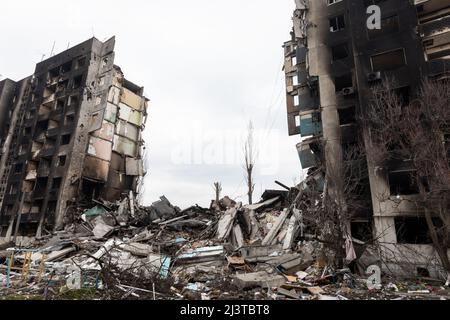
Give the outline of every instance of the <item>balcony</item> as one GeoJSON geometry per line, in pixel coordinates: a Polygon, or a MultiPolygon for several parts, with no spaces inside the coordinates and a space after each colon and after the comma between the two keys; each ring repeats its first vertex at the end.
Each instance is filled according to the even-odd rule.
{"type": "Polygon", "coordinates": [[[312,111],[314,112],[306,112],[300,113],[300,133],[302,137],[314,136],[321,135],[322,133],[321,113],[317,111],[312,111]]]}
{"type": "Polygon", "coordinates": [[[322,157],[321,138],[319,137],[312,138],[306,139],[302,142],[297,144],[297,148],[301,164],[303,169],[306,169],[319,166],[320,162],[320,158],[322,157]]]}

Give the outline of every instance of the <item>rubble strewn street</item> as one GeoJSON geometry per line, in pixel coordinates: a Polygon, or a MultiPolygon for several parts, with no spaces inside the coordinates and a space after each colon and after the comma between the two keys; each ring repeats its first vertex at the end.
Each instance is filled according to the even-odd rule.
{"type": "MultiPolygon", "coordinates": [[[[140,207],[129,196],[116,203],[98,201],[78,208],[72,223],[63,231],[50,234],[41,238],[18,237],[9,241],[3,238],[0,247],[0,296],[4,299],[73,299],[226,300],[230,299],[265,300],[346,300],[359,299],[396,300],[427,299],[448,300],[450,292],[440,280],[430,279],[407,280],[383,278],[383,284],[373,290],[368,289],[368,275],[358,273],[350,268],[338,269],[328,262],[324,245],[311,236],[303,235],[304,230],[300,212],[290,203],[299,191],[294,188],[289,192],[282,192],[274,198],[263,198],[260,203],[245,206],[226,197],[218,202],[213,201],[209,209],[195,205],[184,210],[172,205],[165,196],[149,207],[140,207]]],[[[274,195],[269,191],[265,195],[274,195]]]]}

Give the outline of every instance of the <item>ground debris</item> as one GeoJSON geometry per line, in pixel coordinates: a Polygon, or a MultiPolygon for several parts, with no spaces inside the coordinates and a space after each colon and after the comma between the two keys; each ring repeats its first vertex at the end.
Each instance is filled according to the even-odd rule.
{"type": "Polygon", "coordinates": [[[268,190],[261,202],[253,205],[245,206],[226,197],[208,209],[195,205],[184,210],[172,205],[167,198],[163,197],[149,207],[140,207],[134,200],[127,197],[116,203],[96,201],[89,206],[85,203],[74,211],[78,213],[65,230],[40,238],[17,237],[16,244],[0,238],[0,295],[4,299],[20,297],[27,299],[148,299],[152,300],[167,299],[232,300],[238,299],[261,300],[269,299],[308,300],[389,299],[405,300],[418,299],[450,299],[448,288],[440,287],[440,282],[423,280],[415,283],[391,279],[378,290],[367,290],[367,275],[357,275],[349,269],[339,269],[330,263],[324,245],[312,236],[303,235],[301,212],[288,202],[299,191],[294,188],[291,192],[268,190]]]}

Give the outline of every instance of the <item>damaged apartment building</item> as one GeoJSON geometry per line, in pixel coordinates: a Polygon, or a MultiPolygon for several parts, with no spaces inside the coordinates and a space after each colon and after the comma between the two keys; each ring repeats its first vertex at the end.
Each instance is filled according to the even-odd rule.
{"type": "Polygon", "coordinates": [[[101,199],[112,202],[118,200],[125,194],[136,196],[144,173],[142,132],[146,121],[148,100],[144,97],[143,88],[127,80],[119,67],[114,64],[115,37],[103,42],[93,38],[37,64],[34,75],[17,82],[7,79],[0,82],[0,235],[23,234],[41,236],[46,231],[62,229],[67,222],[70,210],[80,202],[101,199]]]}
{"type": "MultiPolygon", "coordinates": [[[[301,135],[301,141],[297,146],[303,170],[309,168],[309,176],[323,187],[325,174],[318,168],[345,161],[345,150],[356,141],[358,127],[356,114],[368,105],[372,87],[386,77],[395,78],[398,91],[407,99],[411,99],[418,92],[423,79],[429,78],[436,79],[450,77],[450,0],[400,0],[396,1],[376,0],[297,0],[293,19],[294,23],[291,40],[284,44],[289,135],[301,135]],[[381,29],[368,29],[367,24],[367,7],[377,4],[381,10],[381,29]]],[[[427,236],[427,225],[412,203],[406,202],[400,206],[395,206],[393,199],[415,197],[416,193],[410,184],[407,167],[401,165],[389,167],[387,172],[380,173],[368,162],[369,176],[367,180],[369,204],[364,212],[354,215],[351,227],[354,238],[360,239],[365,236],[356,230],[366,230],[366,239],[377,239],[382,245],[379,252],[384,270],[400,274],[423,274],[424,269],[435,276],[438,269],[433,267],[434,262],[439,260],[427,236]],[[383,199],[382,194],[390,194],[389,199],[383,199]]]]}

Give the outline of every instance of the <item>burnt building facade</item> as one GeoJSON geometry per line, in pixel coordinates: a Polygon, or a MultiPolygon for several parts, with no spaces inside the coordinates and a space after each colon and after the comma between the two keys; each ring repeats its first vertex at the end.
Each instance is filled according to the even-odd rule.
{"type": "Polygon", "coordinates": [[[144,97],[143,88],[127,80],[119,67],[114,64],[115,37],[103,42],[93,38],[37,64],[34,75],[18,82],[7,80],[0,82],[0,139],[1,143],[0,176],[0,227],[3,235],[35,232],[39,237],[47,230],[60,230],[68,221],[68,212],[81,201],[101,198],[108,201],[116,201],[126,194],[137,194],[144,171],[142,155],[143,140],[142,133],[147,116],[148,99],[144,97]]]}
{"type": "MultiPolygon", "coordinates": [[[[289,135],[301,135],[301,141],[297,146],[302,167],[317,175],[317,180],[323,180],[325,175],[314,170],[320,167],[329,167],[344,163],[347,149],[353,144],[357,143],[358,127],[357,115],[366,109],[372,92],[372,87],[386,78],[395,79],[396,90],[409,100],[417,94],[424,79],[448,78],[450,73],[450,0],[445,0],[296,0],[296,7],[293,18],[294,25],[291,40],[284,44],[289,135]],[[370,29],[367,25],[369,15],[366,9],[375,4],[381,9],[381,29],[370,29]]],[[[355,230],[358,226],[365,225],[371,233],[369,238],[378,239],[381,244],[380,253],[385,271],[412,274],[425,268],[434,274],[440,271],[438,259],[431,243],[417,241],[418,237],[412,241],[400,235],[400,228],[409,233],[423,232],[426,227],[425,219],[406,201],[400,206],[396,205],[396,199],[416,196],[401,184],[407,184],[408,168],[403,165],[394,166],[380,172],[367,158],[368,174],[367,180],[369,207],[353,218],[351,229],[355,230]]],[[[370,148],[366,141],[365,148],[370,148]]]]}

